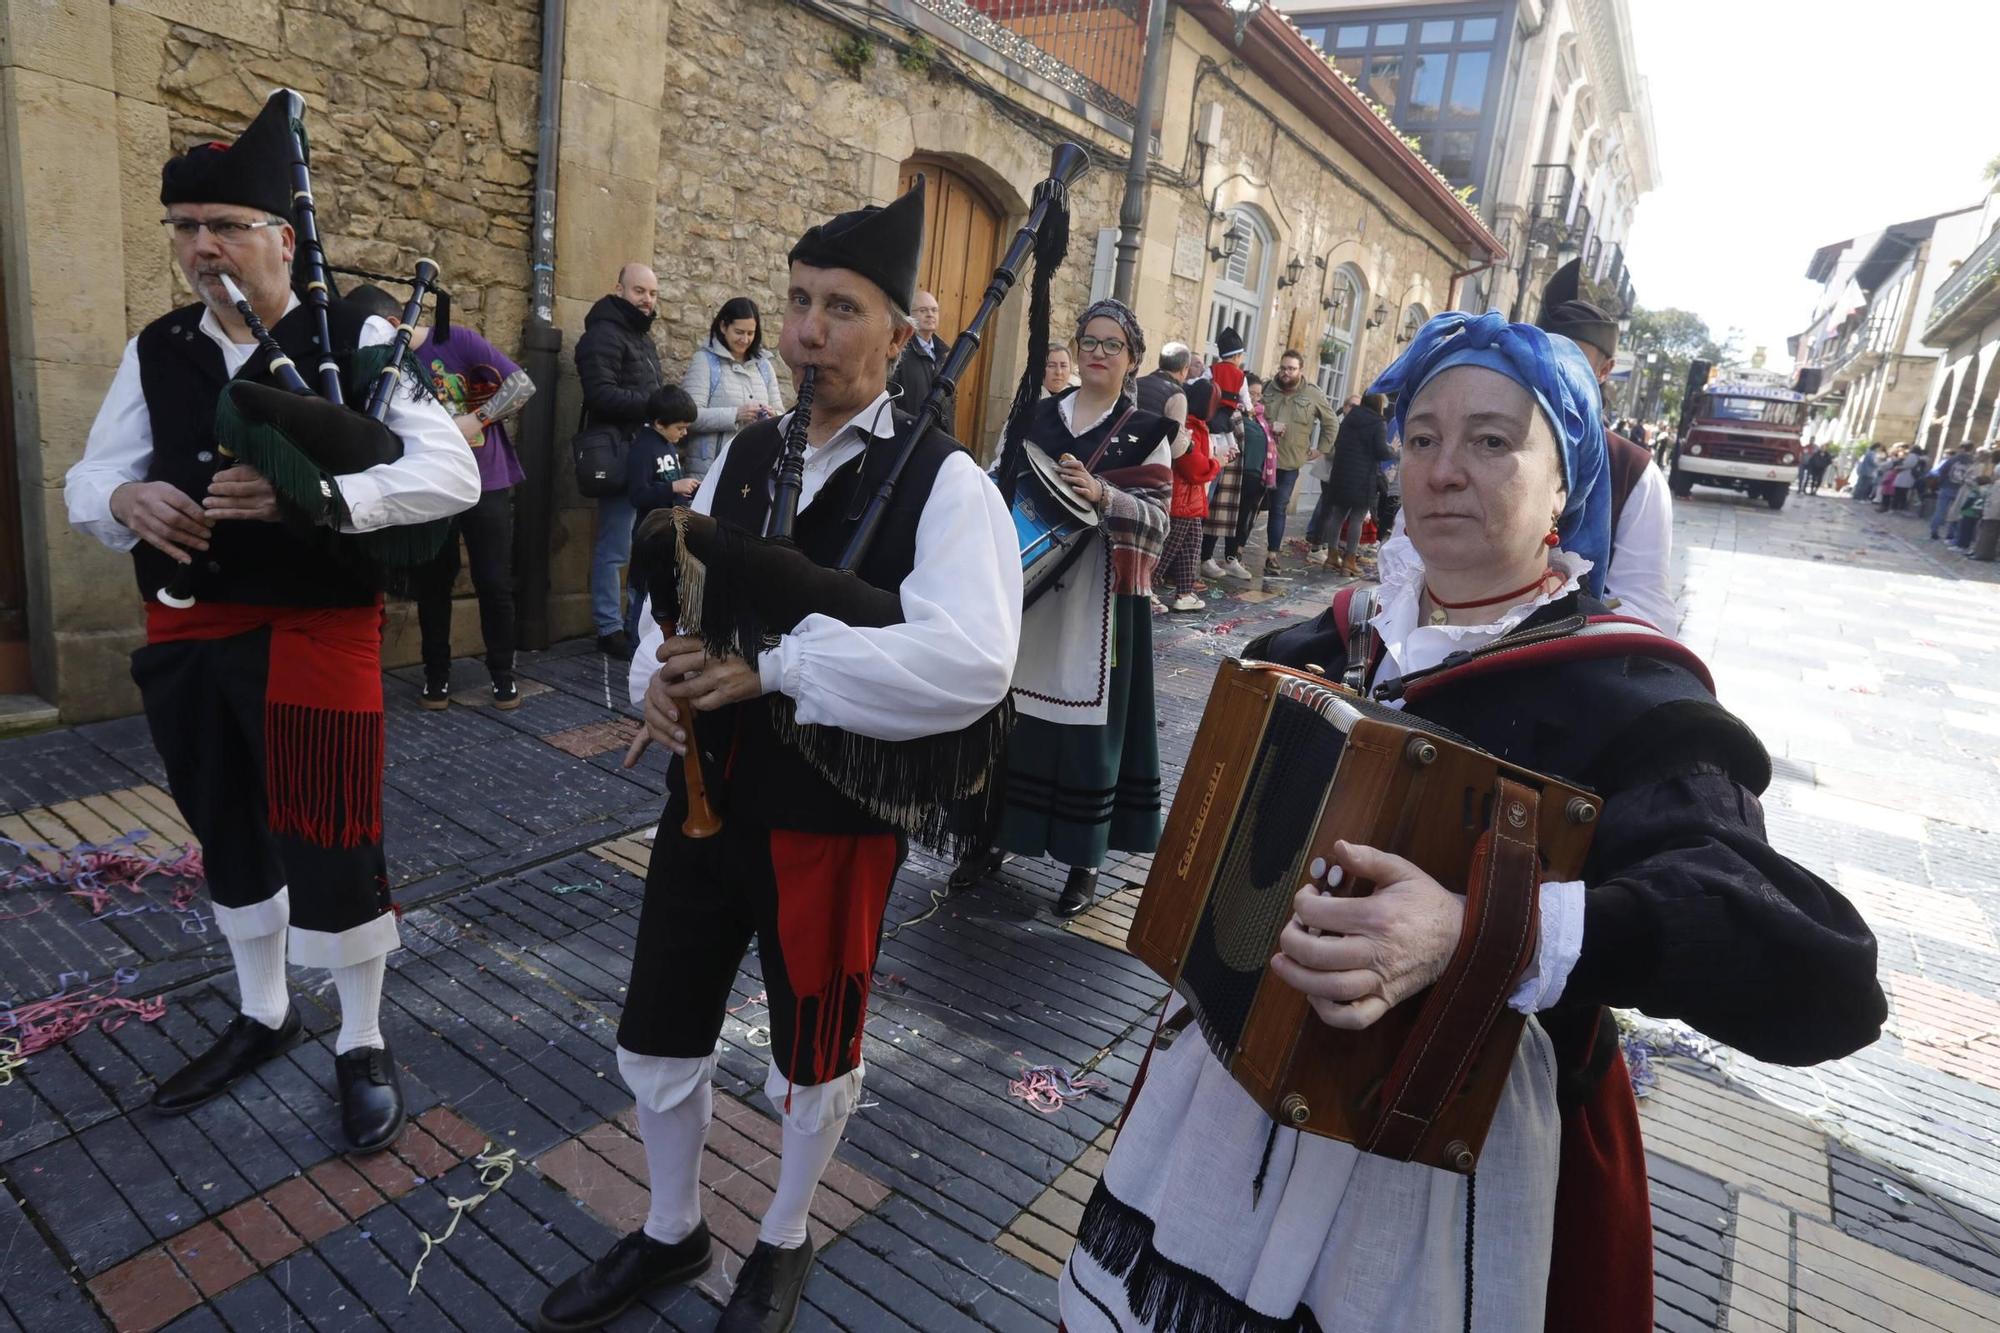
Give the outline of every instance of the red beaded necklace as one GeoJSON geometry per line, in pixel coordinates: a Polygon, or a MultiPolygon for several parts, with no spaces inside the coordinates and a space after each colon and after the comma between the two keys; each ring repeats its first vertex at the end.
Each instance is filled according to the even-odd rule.
{"type": "Polygon", "coordinates": [[[1446,611],[1471,609],[1509,603],[1539,589],[1545,588],[1553,579],[1556,586],[1560,586],[1565,577],[1561,571],[1551,567],[1544,570],[1536,579],[1521,587],[1489,598],[1462,602],[1449,602],[1437,596],[1426,581],[1423,587],[1424,594],[1434,606],[1428,622],[1435,625],[1446,623],[1446,611]]]}

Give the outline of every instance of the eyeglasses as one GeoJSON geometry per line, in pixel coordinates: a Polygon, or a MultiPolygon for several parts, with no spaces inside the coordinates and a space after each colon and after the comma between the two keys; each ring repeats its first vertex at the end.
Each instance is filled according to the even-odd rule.
{"type": "Polygon", "coordinates": [[[1101,352],[1109,356],[1116,356],[1123,353],[1128,348],[1128,343],[1121,339],[1115,338],[1102,339],[1084,334],[1077,339],[1077,346],[1082,352],[1089,353],[1101,352]]]}
{"type": "Polygon", "coordinates": [[[246,221],[225,219],[208,221],[170,217],[161,220],[161,225],[169,230],[175,240],[193,242],[204,228],[220,243],[227,245],[245,242],[256,230],[289,225],[281,220],[273,219],[246,221]]]}

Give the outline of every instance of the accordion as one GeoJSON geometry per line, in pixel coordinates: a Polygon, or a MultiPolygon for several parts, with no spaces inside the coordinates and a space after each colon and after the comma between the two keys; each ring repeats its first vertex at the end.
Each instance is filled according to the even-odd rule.
{"type": "MultiPolygon", "coordinates": [[[[1473,1170],[1526,1021],[1506,1003],[1537,946],[1539,883],[1579,878],[1600,804],[1590,793],[1506,762],[1419,718],[1391,710],[1309,674],[1265,664],[1228,661],[1218,673],[1129,936],[1132,953],[1174,986],[1213,1053],[1257,1103],[1282,1123],[1381,1155],[1461,1172],[1473,1170]],[[1300,887],[1325,884],[1334,844],[1344,839],[1402,856],[1468,901],[1458,949],[1439,981],[1358,1033],[1322,1023],[1305,997],[1267,968],[1300,887]]],[[[1358,897],[1373,886],[1350,878],[1329,891],[1358,897]]]]}

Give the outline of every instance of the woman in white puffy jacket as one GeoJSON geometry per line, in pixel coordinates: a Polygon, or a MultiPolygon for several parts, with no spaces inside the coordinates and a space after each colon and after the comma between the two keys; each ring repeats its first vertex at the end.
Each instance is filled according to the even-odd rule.
{"type": "Polygon", "coordinates": [[[762,345],[760,316],[756,304],[745,296],[725,301],[712,322],[708,337],[689,362],[680,384],[697,406],[697,419],[682,451],[683,470],[686,475],[705,476],[721,449],[743,425],[785,411],[772,354],[762,345]]]}

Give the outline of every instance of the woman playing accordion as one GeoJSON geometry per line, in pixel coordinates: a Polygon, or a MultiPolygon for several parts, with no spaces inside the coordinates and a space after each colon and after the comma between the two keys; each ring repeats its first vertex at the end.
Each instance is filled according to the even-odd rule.
{"type": "MultiPolygon", "coordinates": [[[[1665,657],[1573,654],[1534,668],[1437,676],[1437,689],[1409,689],[1406,710],[1512,763],[1594,790],[1603,803],[1581,879],[1540,885],[1540,937],[1508,1003],[1528,1016],[1474,1176],[1405,1163],[1276,1124],[1197,1039],[1180,1039],[1153,1054],[1061,1280],[1061,1313],[1069,1333],[1183,1330],[1651,1328],[1651,1226],[1635,1102],[1607,1005],[1680,1020],[1761,1060],[1810,1065],[1871,1043],[1886,1018],[1873,938],[1855,910],[1825,883],[1769,846],[1757,798],[1771,776],[1766,751],[1689,665],[1665,657]]],[[[1254,644],[1244,654],[1357,681],[1383,699],[1497,641],[1605,613],[1598,597],[1609,545],[1609,484],[1596,381],[1576,348],[1531,326],[1453,313],[1436,317],[1374,388],[1395,398],[1391,429],[1402,436],[1406,534],[1383,544],[1379,598],[1361,633],[1350,636],[1333,612],[1254,644]]],[[[1364,1029],[1438,979],[1460,942],[1465,900],[1398,856],[1341,842],[1328,880],[1357,876],[1377,886],[1366,898],[1299,891],[1270,970],[1309,998],[1316,1023],[1364,1029]]]]}

